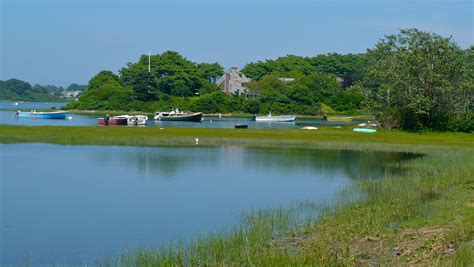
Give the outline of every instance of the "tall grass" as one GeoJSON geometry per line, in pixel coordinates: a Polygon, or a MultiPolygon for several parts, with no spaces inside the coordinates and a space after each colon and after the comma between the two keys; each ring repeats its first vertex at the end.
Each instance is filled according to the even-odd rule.
{"type": "Polygon", "coordinates": [[[92,127],[44,126],[14,126],[0,125],[0,143],[38,142],[73,145],[112,145],[135,146],[195,146],[195,138],[199,138],[199,145],[220,145],[231,144],[236,145],[279,146],[295,146],[295,145],[344,149],[352,149],[356,146],[362,149],[384,149],[386,144],[402,146],[402,150],[416,150],[418,145],[432,146],[467,147],[474,147],[474,139],[472,134],[458,133],[430,133],[418,134],[399,131],[385,131],[381,130],[375,134],[353,133],[351,127],[335,128],[322,128],[315,131],[308,131],[296,129],[290,130],[264,130],[248,129],[244,130],[232,129],[183,128],[133,127],[92,127]]]}
{"type": "Polygon", "coordinates": [[[473,263],[474,254],[472,244],[474,233],[473,225],[474,211],[468,208],[472,200],[474,177],[474,155],[473,150],[463,149],[450,151],[428,148],[424,150],[429,156],[403,163],[408,172],[398,176],[385,177],[377,180],[361,180],[337,195],[333,203],[295,203],[286,207],[256,210],[244,214],[242,221],[233,231],[202,236],[184,248],[180,246],[168,246],[156,251],[142,250],[125,256],[127,264],[117,264],[121,266],[294,266],[373,264],[378,265],[408,265],[412,264],[433,265],[457,264],[461,266],[468,266],[473,263]],[[397,248],[401,250],[400,254],[394,253],[397,248]],[[450,246],[457,249],[449,251],[450,246]],[[434,231],[436,235],[428,235],[434,231]]]}
{"type": "Polygon", "coordinates": [[[385,177],[380,179],[359,181],[339,194],[331,205],[324,203],[298,203],[285,207],[256,210],[243,215],[241,223],[232,231],[201,236],[187,245],[174,244],[155,250],[141,250],[129,253],[104,264],[111,266],[282,266],[349,265],[455,265],[468,266],[473,264],[474,216],[474,138],[472,134],[434,133],[417,134],[395,131],[382,131],[374,135],[354,134],[349,128],[335,129],[322,129],[315,132],[306,132],[299,130],[245,130],[207,129],[163,129],[116,127],[34,127],[0,126],[0,142],[42,142],[79,145],[132,145],[137,146],[194,145],[194,138],[200,138],[200,145],[297,146],[332,149],[399,151],[423,153],[428,156],[400,164],[407,171],[399,176],[385,177]]]}

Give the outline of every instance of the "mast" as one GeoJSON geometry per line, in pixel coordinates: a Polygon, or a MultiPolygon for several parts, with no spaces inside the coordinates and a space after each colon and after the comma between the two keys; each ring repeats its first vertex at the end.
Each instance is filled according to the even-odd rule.
{"type": "Polygon", "coordinates": [[[150,74],[151,70],[151,54],[149,50],[148,59],[148,71],[150,74]]]}

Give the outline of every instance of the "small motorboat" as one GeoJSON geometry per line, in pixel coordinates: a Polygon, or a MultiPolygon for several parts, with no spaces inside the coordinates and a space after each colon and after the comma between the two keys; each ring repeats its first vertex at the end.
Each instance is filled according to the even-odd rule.
{"type": "Polygon", "coordinates": [[[32,111],[28,112],[17,111],[15,115],[19,118],[23,118],[52,119],[66,119],[68,112],[59,110],[60,111],[43,112],[39,112],[35,110],[30,110],[32,111]]]}
{"type": "MultiPolygon", "coordinates": [[[[108,125],[127,125],[128,123],[128,119],[124,118],[111,117],[108,122],[108,125]]],[[[105,118],[98,118],[98,125],[105,125],[105,118]]]]}
{"type": "Polygon", "coordinates": [[[242,124],[236,124],[235,127],[235,129],[247,129],[248,127],[248,125],[242,124]]]}
{"type": "Polygon", "coordinates": [[[251,119],[254,121],[259,122],[291,122],[295,121],[296,117],[295,115],[288,115],[276,116],[272,116],[271,112],[266,116],[261,116],[253,115],[255,116],[251,119]]]}
{"type": "Polygon", "coordinates": [[[134,126],[141,125],[146,125],[147,123],[148,117],[145,115],[118,115],[120,116],[115,116],[111,118],[126,119],[127,119],[127,125],[136,125],[134,126]]]}
{"type": "Polygon", "coordinates": [[[202,112],[192,113],[185,113],[176,109],[175,111],[167,112],[157,112],[155,117],[154,118],[155,120],[166,121],[184,121],[201,122],[202,120],[203,114],[202,112]]]}

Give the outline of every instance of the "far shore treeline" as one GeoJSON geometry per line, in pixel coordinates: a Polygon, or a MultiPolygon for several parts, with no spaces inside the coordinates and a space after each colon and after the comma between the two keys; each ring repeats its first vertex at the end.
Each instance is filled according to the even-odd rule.
{"type": "Polygon", "coordinates": [[[0,100],[15,101],[49,102],[62,102],[70,100],[70,97],[64,92],[74,92],[72,91],[80,92],[84,91],[87,87],[87,86],[74,83],[65,88],[60,86],[50,85],[44,85],[36,84],[32,86],[30,83],[21,80],[15,79],[10,79],[4,81],[0,80],[0,100]]]}
{"type": "Polygon", "coordinates": [[[357,54],[325,54],[308,57],[289,55],[275,59],[249,63],[240,71],[253,80],[246,85],[251,95],[226,95],[215,83],[224,73],[224,68],[219,63],[194,63],[176,52],[170,51],[151,56],[151,70],[148,72],[148,55],[142,55],[137,62],[128,64],[116,73],[104,70],[90,79],[86,90],[76,102],[69,103],[66,108],[84,110],[112,110],[153,112],[176,109],[209,113],[260,113],[312,115],[335,114],[357,115],[361,114],[373,116],[383,127],[418,131],[423,130],[454,131],[474,132],[474,45],[462,50],[452,39],[414,29],[408,29],[384,37],[365,53],[357,54]]]}

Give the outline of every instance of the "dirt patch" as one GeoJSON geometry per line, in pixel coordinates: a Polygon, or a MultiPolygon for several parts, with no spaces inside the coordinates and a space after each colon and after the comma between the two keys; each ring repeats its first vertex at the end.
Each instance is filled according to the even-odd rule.
{"type": "Polygon", "coordinates": [[[454,255],[456,249],[460,243],[460,238],[455,236],[452,229],[445,227],[425,227],[417,229],[405,229],[389,234],[379,236],[359,237],[350,237],[330,229],[326,229],[315,232],[299,235],[294,235],[272,240],[271,244],[272,248],[290,255],[298,255],[307,258],[316,257],[344,265],[420,265],[424,266],[437,265],[446,257],[454,255]]]}
{"type": "Polygon", "coordinates": [[[424,265],[428,264],[430,265],[440,261],[445,257],[453,255],[459,243],[453,233],[451,229],[443,227],[426,227],[417,229],[405,229],[393,234],[379,237],[374,237],[354,238],[349,246],[350,253],[354,258],[356,264],[375,265],[387,263],[393,264],[424,265]]]}

